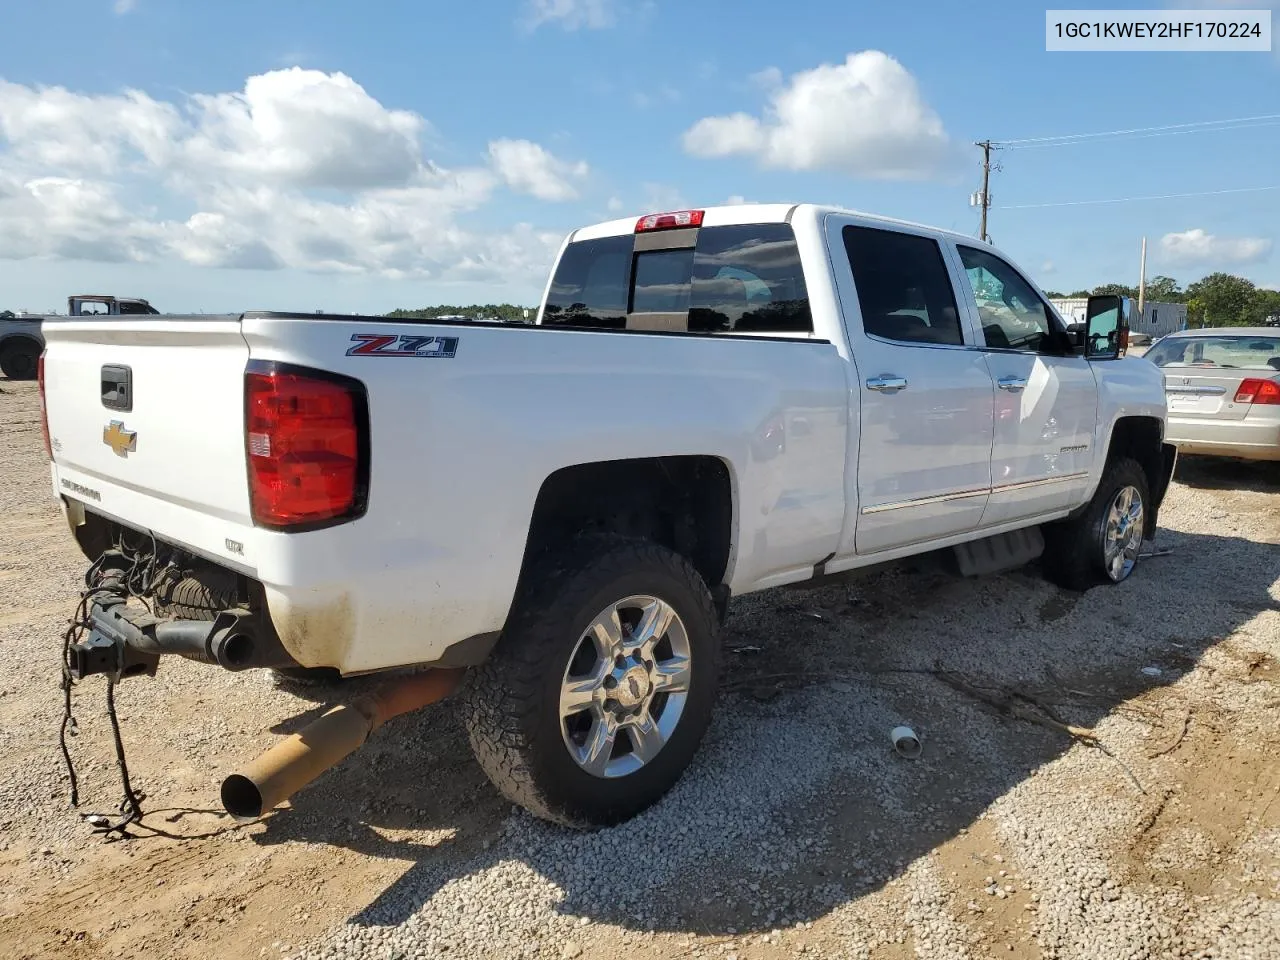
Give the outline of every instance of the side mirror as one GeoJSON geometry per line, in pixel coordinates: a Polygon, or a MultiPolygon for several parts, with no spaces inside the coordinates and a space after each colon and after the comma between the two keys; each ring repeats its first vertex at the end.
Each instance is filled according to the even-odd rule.
{"type": "Polygon", "coordinates": [[[1082,345],[1085,357],[1092,360],[1116,359],[1124,355],[1127,348],[1130,320],[1134,313],[1134,302],[1131,298],[1113,295],[1091,296],[1087,303],[1082,345]]]}

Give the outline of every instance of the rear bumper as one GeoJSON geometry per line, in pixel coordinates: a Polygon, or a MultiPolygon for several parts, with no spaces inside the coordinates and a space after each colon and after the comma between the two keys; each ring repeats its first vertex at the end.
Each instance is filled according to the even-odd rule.
{"type": "MultiPolygon", "coordinates": [[[[483,542],[463,541],[466,553],[447,551],[427,539],[409,535],[393,538],[383,536],[365,519],[335,527],[295,534],[249,527],[243,531],[228,520],[219,530],[211,516],[208,525],[144,526],[123,520],[105,494],[68,478],[68,472],[51,465],[51,477],[69,527],[87,559],[93,560],[113,546],[116,529],[129,529],[163,548],[176,550],[239,578],[251,595],[257,631],[287,658],[286,667],[334,669],[347,676],[410,666],[469,667],[485,662],[509,613],[512,591],[522,560],[524,535],[505,537],[501,542],[520,546],[497,554],[483,542]],[[238,559],[229,560],[206,548],[209,540],[226,535],[227,550],[234,543],[238,559]]],[[[176,520],[158,500],[152,514],[165,523],[176,520]]],[[[280,666],[255,660],[250,666],[280,666]]]]}
{"type": "Polygon", "coordinates": [[[1181,453],[1233,457],[1255,460],[1280,461],[1280,415],[1275,419],[1256,418],[1251,415],[1241,420],[1215,420],[1169,417],[1166,430],[1166,441],[1176,445],[1181,453]]]}
{"type": "Polygon", "coordinates": [[[138,674],[153,674],[161,656],[175,655],[236,671],[254,667],[298,666],[282,646],[268,618],[244,606],[218,611],[208,610],[208,619],[159,619],[148,610],[129,605],[129,580],[137,561],[120,551],[111,551],[101,556],[91,572],[92,584],[85,612],[85,635],[68,646],[65,667],[74,679],[96,674],[111,674],[118,678],[138,674]]]}

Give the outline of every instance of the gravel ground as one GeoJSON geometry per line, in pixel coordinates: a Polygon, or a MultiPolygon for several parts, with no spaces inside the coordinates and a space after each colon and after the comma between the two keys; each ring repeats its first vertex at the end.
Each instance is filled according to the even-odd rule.
{"type": "MultiPolygon", "coordinates": [[[[1046,585],[1033,569],[979,581],[959,581],[922,566],[737,599],[726,632],[728,666],[718,718],[693,768],[664,802],[625,826],[584,835],[551,827],[501,802],[473,764],[449,703],[400,720],[266,822],[238,827],[214,810],[219,777],[363,682],[328,691],[279,685],[269,674],[233,674],[182,662],[121,686],[118,698],[133,777],[147,793],[148,827],[128,842],[102,843],[68,807],[58,748],[57,642],[84,566],[51,502],[33,385],[0,382],[4,469],[0,498],[9,533],[0,548],[0,829],[0,949],[5,957],[588,958],[642,957],[1280,958],[1280,472],[1267,467],[1185,460],[1169,496],[1157,542],[1175,553],[1146,562],[1128,584],[1074,596],[1046,585]],[[998,710],[991,699],[1095,731],[1099,747],[998,710]],[[892,753],[886,731],[902,722],[919,731],[925,751],[913,762],[892,753]]],[[[78,687],[76,753],[88,810],[114,807],[119,790],[99,682],[78,687]]]]}

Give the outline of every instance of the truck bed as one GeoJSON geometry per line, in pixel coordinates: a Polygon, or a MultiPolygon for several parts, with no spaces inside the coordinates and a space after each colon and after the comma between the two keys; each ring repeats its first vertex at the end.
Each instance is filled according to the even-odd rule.
{"type": "Polygon", "coordinates": [[[436,659],[446,642],[499,631],[512,601],[537,492],[555,470],[577,463],[689,454],[718,457],[730,469],[745,534],[732,552],[728,579],[736,592],[787,579],[836,546],[845,517],[845,453],[849,430],[846,367],[833,344],[822,340],[562,329],[503,324],[253,312],[238,316],[74,318],[47,323],[45,375],[55,494],[261,582],[280,638],[298,662],[351,673],[436,659]],[[245,370],[250,361],[321,370],[359,380],[367,391],[370,453],[367,511],[349,522],[301,533],[256,526],[251,518],[245,430],[245,370]],[[127,410],[104,404],[104,370],[129,367],[131,393],[127,410]],[[781,449],[772,442],[779,416],[801,422],[781,449]]]}

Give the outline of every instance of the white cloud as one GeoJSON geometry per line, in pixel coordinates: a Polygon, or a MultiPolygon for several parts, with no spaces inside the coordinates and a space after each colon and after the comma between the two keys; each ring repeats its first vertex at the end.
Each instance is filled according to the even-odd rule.
{"type": "Polygon", "coordinates": [[[176,260],[199,266],[320,271],[465,280],[536,278],[546,270],[561,237],[523,224],[493,233],[467,228],[466,215],[490,201],[501,183],[552,200],[574,195],[570,181],[587,175],[586,164],[566,164],[530,141],[494,140],[488,163],[445,170],[425,158],[418,139],[427,122],[416,113],[386,108],[348,76],[293,68],[250,77],[240,93],[198,94],[170,104],[136,91],[91,97],[61,88],[36,88],[0,81],[0,259],[49,258],[154,263],[176,260]]]}
{"type": "Polygon", "coordinates": [[[938,174],[952,158],[952,146],[938,115],[924,101],[914,77],[896,60],[881,51],[870,50],[849,54],[843,64],[826,64],[794,74],[785,82],[775,69],[755,74],[754,83],[772,88],[760,117],[743,112],[701,119],[683,135],[685,152],[705,158],[739,155],[754,156],[766,167],[794,170],[833,170],[859,177],[882,179],[922,179],[938,174]]]}
{"type": "Polygon", "coordinates": [[[613,213],[620,212],[624,207],[623,201],[619,198],[615,196],[609,198],[606,205],[608,211],[613,213]]]}
{"type": "Polygon", "coordinates": [[[724,201],[724,205],[744,205],[748,203],[744,196],[740,195],[731,195],[724,201]]]}
{"type": "Polygon", "coordinates": [[[115,0],[113,7],[113,12],[117,15],[124,15],[129,13],[136,9],[137,4],[137,0],[115,0]]]}
{"type": "Polygon", "coordinates": [[[120,95],[84,96],[60,87],[29,87],[0,80],[0,140],[9,142],[5,156],[45,170],[111,173],[123,164],[140,158],[155,166],[168,162],[184,125],[180,113],[173,105],[156,101],[141,92],[130,90],[120,95]]]}
{"type": "Polygon", "coordinates": [[[1272,242],[1269,238],[1251,237],[1229,237],[1213,235],[1200,228],[1195,228],[1179,233],[1170,233],[1163,236],[1160,241],[1161,252],[1166,261],[1175,265],[1201,265],[1205,264],[1230,265],[1254,263],[1266,258],[1272,248],[1272,242]]]}
{"type": "Polygon", "coordinates": [[[47,176],[17,180],[0,171],[0,258],[17,259],[38,256],[118,262],[149,258],[156,248],[162,227],[130,214],[121,201],[114,185],[104,182],[73,177],[47,176]]]}
{"type": "Polygon", "coordinates": [[[567,30],[573,31],[581,28],[600,29],[612,26],[615,20],[614,0],[528,0],[525,22],[529,29],[535,29],[545,24],[556,24],[567,30]]]}
{"type": "Polygon", "coordinates": [[[302,186],[352,188],[407,184],[423,167],[418,138],[426,123],[416,113],[385,108],[349,76],[293,67],[249,78],[242,93],[193,96],[195,109],[194,132],[184,141],[185,163],[195,175],[222,174],[257,182],[273,181],[302,186]]]}
{"type": "Polygon", "coordinates": [[[184,111],[133,89],[120,95],[86,96],[58,87],[36,88],[0,81],[0,138],[9,141],[9,155],[49,167],[110,173],[135,160],[204,182],[216,177],[303,187],[357,188],[409,182],[423,167],[418,138],[426,123],[417,113],[386,109],[349,76],[294,67],[251,77],[242,92],[192,96],[184,111]]]}
{"type": "Polygon", "coordinates": [[[511,189],[548,201],[562,201],[574,199],[579,195],[572,181],[584,179],[590,173],[586,162],[570,163],[559,160],[543,147],[528,140],[499,139],[489,144],[489,158],[497,174],[511,189]]]}
{"type": "Polygon", "coordinates": [[[1042,264],[1040,270],[1041,274],[1051,274],[1056,272],[1056,264],[1051,260],[1045,260],[1042,264]]]}

